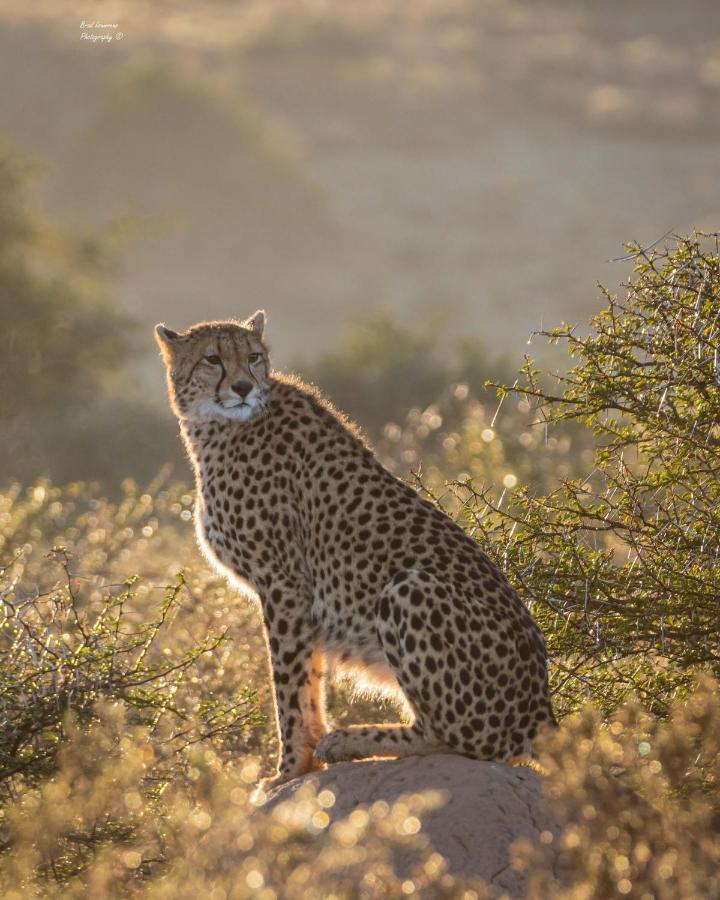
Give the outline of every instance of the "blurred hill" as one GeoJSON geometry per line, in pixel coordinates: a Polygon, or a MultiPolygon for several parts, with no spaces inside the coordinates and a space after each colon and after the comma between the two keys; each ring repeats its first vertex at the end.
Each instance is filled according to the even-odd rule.
{"type": "MultiPolygon", "coordinates": [[[[142,225],[142,237],[130,249],[117,291],[122,306],[148,325],[160,319],[181,328],[200,318],[241,313],[264,304],[270,312],[277,361],[323,352],[357,315],[388,310],[400,321],[423,319],[441,307],[451,333],[473,335],[518,357],[529,333],[543,322],[583,318],[595,305],[594,279],[616,286],[629,270],[604,261],[621,253],[625,239],[649,243],[671,228],[716,227],[720,213],[717,154],[720,120],[720,7],[712,0],[615,5],[565,2],[375,2],[321,5],[311,1],[254,0],[238,5],[221,2],[92,4],[97,21],[118,22],[125,39],[102,45],[81,41],[78,8],[65,0],[42,0],[22,7],[12,0],[0,0],[0,131],[17,146],[46,162],[45,198],[54,214],[71,223],[95,226],[125,216],[142,225]]],[[[163,392],[148,331],[146,379],[159,399],[163,392]]]]}

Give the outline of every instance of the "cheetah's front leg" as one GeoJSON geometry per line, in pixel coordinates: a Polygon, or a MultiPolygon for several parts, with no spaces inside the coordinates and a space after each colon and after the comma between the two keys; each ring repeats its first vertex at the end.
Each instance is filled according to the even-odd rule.
{"type": "Polygon", "coordinates": [[[324,685],[325,661],[323,652],[315,647],[316,637],[310,623],[309,604],[302,603],[299,597],[289,595],[287,590],[273,589],[263,603],[274,690],[276,723],[280,752],[277,773],[262,783],[264,789],[276,786],[320,767],[313,750],[326,733],[324,685]]]}

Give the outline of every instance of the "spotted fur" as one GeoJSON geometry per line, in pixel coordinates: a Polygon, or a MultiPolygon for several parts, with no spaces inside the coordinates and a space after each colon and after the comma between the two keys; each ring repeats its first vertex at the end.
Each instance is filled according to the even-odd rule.
{"type": "Polygon", "coordinates": [[[196,525],[200,543],[211,560],[233,580],[252,586],[261,602],[272,670],[281,753],[275,782],[297,777],[326,761],[453,751],[483,760],[507,760],[527,753],[540,726],[554,721],[548,690],[545,643],[535,623],[497,566],[457,524],[382,466],[355,427],[313,388],[294,378],[272,373],[263,334],[265,316],[260,312],[246,322],[203,323],[180,335],[158,325],[157,335],[168,369],[169,393],[197,479],[196,525]],[[355,669],[368,681],[399,689],[411,713],[409,725],[361,726],[328,732],[324,714],[324,680],[329,665],[355,669]]]}

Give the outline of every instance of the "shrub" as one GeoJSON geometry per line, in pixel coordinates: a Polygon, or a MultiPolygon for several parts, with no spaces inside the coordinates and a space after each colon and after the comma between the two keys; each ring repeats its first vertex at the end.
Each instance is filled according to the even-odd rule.
{"type": "Polygon", "coordinates": [[[93,236],[74,233],[57,225],[38,210],[31,189],[37,169],[12,151],[0,146],[0,314],[3,324],[0,350],[0,468],[3,487],[9,478],[34,479],[39,472],[59,480],[100,477],[116,482],[118,470],[151,477],[169,457],[180,458],[171,424],[137,396],[137,385],[123,365],[132,358],[135,346],[133,322],[117,308],[109,287],[118,267],[118,245],[125,227],[121,223],[93,236]]]}
{"type": "Polygon", "coordinates": [[[87,486],[77,485],[62,491],[43,482],[23,493],[18,489],[0,496],[0,552],[7,562],[0,571],[0,805],[52,775],[69,727],[84,729],[97,720],[99,705],[118,702],[130,727],[142,725],[159,748],[153,775],[155,785],[187,766],[185,751],[198,744],[228,756],[258,748],[264,720],[256,691],[247,685],[245,674],[251,665],[264,665],[264,655],[251,660],[248,655],[251,613],[247,607],[227,607],[226,585],[198,563],[198,571],[186,570],[171,578],[168,569],[177,570],[174,554],[190,548],[191,535],[181,536],[172,523],[189,515],[190,496],[177,489],[139,495],[130,484],[120,505],[97,499],[87,486]],[[123,564],[143,566],[143,577],[122,578],[117,571],[123,564]],[[48,542],[67,544],[48,550],[48,542]]]}
{"type": "Polygon", "coordinates": [[[593,457],[592,436],[573,426],[561,425],[550,434],[533,426],[530,404],[524,399],[516,401],[497,399],[472,389],[469,384],[461,382],[449,385],[427,408],[412,407],[401,421],[387,423],[375,445],[385,464],[402,477],[414,476],[420,489],[427,489],[451,511],[457,506],[447,488],[448,483],[460,481],[511,492],[516,485],[530,485],[535,491],[552,489],[559,479],[578,474],[593,457]]]}
{"type": "Polygon", "coordinates": [[[84,596],[70,570],[70,556],[60,547],[54,552],[62,571],[62,582],[50,593],[23,595],[7,583],[0,594],[3,606],[0,616],[0,795],[13,793],[17,780],[33,785],[54,771],[55,755],[64,738],[67,721],[83,725],[95,718],[99,701],[120,700],[131,715],[129,722],[144,723],[176,751],[210,736],[241,732],[255,713],[252,693],[240,690],[236,703],[221,697],[206,697],[194,716],[184,687],[188,673],[204,655],[211,655],[226,640],[224,631],[212,634],[178,654],[159,650],[158,643],[172,624],[185,583],[180,575],[150,620],[136,621],[129,610],[133,601],[132,580],[93,601],[84,596]]]}
{"type": "Polygon", "coordinates": [[[477,393],[483,393],[484,381],[492,371],[497,377],[510,370],[505,360],[491,359],[478,341],[470,339],[452,339],[445,332],[441,317],[437,315],[419,328],[400,324],[387,314],[380,313],[357,320],[341,337],[336,349],[313,361],[299,359],[296,368],[308,379],[318,384],[337,406],[354,419],[375,439],[387,423],[401,421],[412,407],[423,409],[434,401],[454,382],[469,382],[477,393]]]}
{"type": "MultiPolygon", "coordinates": [[[[416,831],[423,811],[440,803],[438,796],[410,795],[391,805],[380,803],[331,824],[326,811],[335,801],[329,789],[317,794],[310,784],[269,814],[254,809],[249,800],[249,786],[257,778],[258,765],[250,759],[235,767],[221,762],[216,755],[200,749],[193,751],[188,779],[174,781],[160,796],[148,796],[147,783],[158,748],[143,728],[131,728],[117,706],[101,707],[99,720],[86,730],[72,729],[60,757],[60,767],[55,778],[25,797],[11,810],[8,829],[13,851],[0,856],[0,887],[5,898],[110,896],[114,897],[177,898],[212,897],[230,900],[319,897],[323,896],[385,898],[420,892],[430,898],[462,897],[459,882],[446,873],[443,860],[416,831]],[[411,871],[398,874],[392,854],[401,849],[411,871]]],[[[468,900],[486,896],[480,887],[468,900]]]]}
{"type": "Polygon", "coordinates": [[[530,900],[628,897],[646,900],[718,896],[720,889],[720,701],[717,682],[703,676],[687,699],[673,703],[667,721],[658,720],[634,701],[623,706],[605,723],[598,709],[590,706],[567,718],[559,731],[546,737],[540,760],[546,776],[545,792],[562,830],[558,838],[544,832],[539,846],[518,845],[514,852],[516,865],[531,870],[530,900]]]}
{"type": "Polygon", "coordinates": [[[654,712],[664,715],[672,698],[686,691],[694,671],[704,667],[720,673],[720,619],[718,612],[720,573],[720,424],[720,260],[716,238],[682,239],[674,249],[637,254],[635,276],[622,300],[608,295],[609,306],[593,319],[589,335],[566,325],[547,333],[551,340],[565,342],[576,365],[552,380],[527,362],[520,385],[499,388],[502,397],[512,394],[533,402],[536,416],[550,424],[577,423],[593,434],[596,445],[593,469],[545,493],[520,488],[502,505],[494,492],[465,485],[456,487],[468,522],[482,542],[490,546],[549,636],[555,691],[561,709],[575,709],[587,694],[607,713],[631,690],[654,712]]]}
{"type": "Polygon", "coordinates": [[[34,167],[4,147],[0,149],[0,313],[4,321],[0,373],[3,389],[0,399],[0,418],[11,419],[31,411],[36,415],[92,400],[99,386],[131,351],[130,321],[112,305],[105,284],[114,263],[112,241],[71,236],[40,216],[33,208],[29,189],[37,173],[34,167]]]}

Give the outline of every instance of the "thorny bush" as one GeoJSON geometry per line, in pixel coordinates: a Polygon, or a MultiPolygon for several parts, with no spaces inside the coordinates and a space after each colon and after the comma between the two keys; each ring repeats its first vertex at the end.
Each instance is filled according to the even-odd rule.
{"type": "Polygon", "coordinates": [[[592,329],[586,336],[566,325],[547,333],[552,341],[564,341],[576,365],[551,379],[526,361],[523,382],[499,392],[531,402],[541,428],[574,423],[593,433],[596,443],[593,466],[580,477],[566,478],[554,489],[540,493],[522,486],[499,502],[497,492],[467,482],[454,486],[469,530],[492,550],[547,634],[555,695],[560,712],[574,709],[589,695],[607,713],[632,692],[654,712],[664,715],[672,698],[685,692],[699,668],[720,674],[720,268],[717,237],[696,236],[669,250],[637,253],[636,275],[623,298],[607,297],[609,305],[591,321],[592,329]]]}

